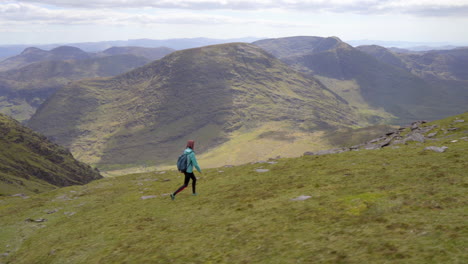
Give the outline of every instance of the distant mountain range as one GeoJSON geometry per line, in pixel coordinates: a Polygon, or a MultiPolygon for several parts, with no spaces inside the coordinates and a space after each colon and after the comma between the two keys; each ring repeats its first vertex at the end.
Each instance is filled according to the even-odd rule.
{"type": "Polygon", "coordinates": [[[46,137],[35,132],[21,125],[16,121],[4,115],[0,114],[0,145],[1,149],[0,156],[0,196],[22,193],[26,194],[54,189],[60,187],[87,183],[93,180],[102,178],[99,172],[93,169],[89,166],[74,159],[71,153],[63,147],[49,141],[46,137]]]}
{"type": "Polygon", "coordinates": [[[71,43],[36,45],[8,45],[0,46],[0,58],[6,58],[20,54],[25,48],[34,47],[46,50],[50,50],[62,46],[71,46],[76,47],[87,52],[94,52],[92,53],[100,52],[113,47],[137,47],[154,48],[165,47],[177,50],[199,47],[218,44],[237,42],[251,42],[261,39],[254,37],[247,37],[243,38],[223,39],[199,38],[190,38],[168,39],[163,40],[143,39],[139,39],[115,41],[89,42],[79,43],[71,43]]]}
{"type": "Polygon", "coordinates": [[[468,46],[468,43],[462,43],[440,42],[421,42],[399,41],[392,41],[370,40],[348,40],[347,43],[355,47],[360,46],[376,45],[388,48],[394,48],[406,50],[410,50],[414,52],[422,52],[432,50],[446,50],[453,49],[459,47],[468,46]]]}

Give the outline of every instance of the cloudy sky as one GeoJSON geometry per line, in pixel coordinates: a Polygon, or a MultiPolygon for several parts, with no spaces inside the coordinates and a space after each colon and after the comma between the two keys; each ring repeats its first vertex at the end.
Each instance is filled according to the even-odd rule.
{"type": "Polygon", "coordinates": [[[344,40],[359,40],[364,39],[397,41],[459,43],[468,44],[468,0],[282,0],[91,0],[0,0],[0,45],[11,44],[32,44],[85,42],[109,40],[122,40],[143,38],[158,39],[204,37],[222,39],[245,37],[249,36],[256,37],[317,36],[337,36],[344,40]]]}

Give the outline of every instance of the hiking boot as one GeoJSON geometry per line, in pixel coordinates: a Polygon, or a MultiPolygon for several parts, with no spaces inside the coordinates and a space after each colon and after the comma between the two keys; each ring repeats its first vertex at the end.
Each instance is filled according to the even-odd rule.
{"type": "Polygon", "coordinates": [[[175,200],[175,195],[174,194],[170,194],[171,199],[174,200],[175,200]]]}

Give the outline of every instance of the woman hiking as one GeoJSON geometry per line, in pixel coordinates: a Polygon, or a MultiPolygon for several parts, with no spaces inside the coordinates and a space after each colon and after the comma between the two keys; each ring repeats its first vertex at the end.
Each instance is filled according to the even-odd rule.
{"type": "Polygon", "coordinates": [[[187,163],[188,163],[186,171],[183,171],[184,175],[185,175],[184,184],[180,187],[172,194],[170,194],[172,200],[174,200],[177,193],[181,192],[183,190],[188,186],[190,179],[192,180],[192,191],[193,195],[197,195],[196,190],[196,182],[197,180],[193,172],[193,168],[194,166],[197,170],[197,171],[201,173],[201,170],[197,162],[195,155],[194,148],[194,144],[195,144],[194,140],[189,140],[187,143],[186,148],[183,153],[187,155],[187,163]]]}

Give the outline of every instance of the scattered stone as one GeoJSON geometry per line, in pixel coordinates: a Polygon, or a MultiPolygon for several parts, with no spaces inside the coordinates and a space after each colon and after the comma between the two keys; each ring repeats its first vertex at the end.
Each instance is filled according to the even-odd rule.
{"type": "Polygon", "coordinates": [[[163,193],[165,194],[161,194],[161,196],[168,196],[172,193],[163,193]]]}
{"type": "Polygon", "coordinates": [[[459,141],[457,140],[452,140],[451,143],[455,143],[459,141]]]}
{"type": "Polygon", "coordinates": [[[36,220],[35,220],[31,218],[28,218],[24,221],[29,222],[36,222],[40,223],[38,222],[43,222],[48,221],[46,220],[48,219],[40,218],[36,220]]]}
{"type": "Polygon", "coordinates": [[[312,196],[301,195],[301,196],[291,199],[291,201],[301,201],[306,200],[312,198],[312,196]]]}
{"type": "Polygon", "coordinates": [[[4,257],[8,257],[9,255],[9,253],[7,252],[4,253],[0,256],[4,257]]]}
{"type": "Polygon", "coordinates": [[[161,181],[166,182],[170,181],[170,179],[169,179],[165,179],[161,181]]]}
{"type": "Polygon", "coordinates": [[[148,196],[142,196],[141,199],[143,200],[155,198],[158,196],[156,195],[150,195],[148,196]]]}
{"type": "Polygon", "coordinates": [[[374,150],[382,148],[378,145],[376,144],[370,144],[372,145],[368,145],[364,147],[364,149],[369,150],[374,150]]]}
{"type": "Polygon", "coordinates": [[[48,214],[52,214],[55,213],[59,211],[59,209],[55,209],[51,210],[46,210],[47,215],[48,214]]]}
{"type": "Polygon", "coordinates": [[[454,131],[459,129],[457,128],[450,128],[446,130],[450,131],[454,131]]]}
{"type": "Polygon", "coordinates": [[[64,212],[64,215],[71,216],[72,216],[77,213],[75,212],[64,212]]]}
{"type": "Polygon", "coordinates": [[[222,173],[225,171],[220,170],[217,172],[222,173]]]}
{"type": "Polygon", "coordinates": [[[437,135],[437,132],[435,132],[428,134],[427,137],[431,138],[437,135]]]}
{"type": "Polygon", "coordinates": [[[444,152],[445,152],[446,148],[447,149],[449,148],[445,146],[441,147],[429,146],[430,147],[426,147],[425,150],[430,150],[441,153],[444,152]]]}
{"type": "Polygon", "coordinates": [[[421,124],[428,123],[425,121],[415,121],[417,122],[413,122],[411,125],[411,130],[415,130],[418,129],[421,124]]]}
{"type": "Polygon", "coordinates": [[[18,193],[20,194],[15,194],[10,196],[15,197],[20,197],[24,199],[26,199],[30,198],[30,197],[22,193],[18,193]]]}
{"type": "Polygon", "coordinates": [[[159,172],[159,174],[165,174],[166,172],[167,171],[163,171],[159,172]]]}
{"type": "Polygon", "coordinates": [[[458,119],[456,120],[454,120],[453,123],[462,123],[466,121],[459,119],[458,119]]]}
{"type": "Polygon", "coordinates": [[[226,165],[222,166],[227,168],[230,167],[235,167],[232,165],[226,165]]]}
{"type": "Polygon", "coordinates": [[[424,143],[425,141],[425,139],[424,135],[423,135],[419,133],[411,133],[411,134],[407,136],[404,140],[405,144],[408,141],[414,141],[424,143]]]}
{"type": "Polygon", "coordinates": [[[272,161],[270,161],[266,163],[270,164],[277,164],[279,162],[272,161]]]}
{"type": "Polygon", "coordinates": [[[304,155],[320,155],[335,154],[345,152],[351,150],[347,148],[334,148],[336,149],[322,150],[321,150],[317,152],[305,152],[304,155]]]}
{"type": "Polygon", "coordinates": [[[67,201],[74,200],[70,198],[66,195],[59,195],[61,196],[57,196],[56,199],[65,200],[67,201]]]}
{"type": "Polygon", "coordinates": [[[256,169],[256,172],[263,173],[263,172],[267,172],[270,170],[268,169],[256,169]]]}

